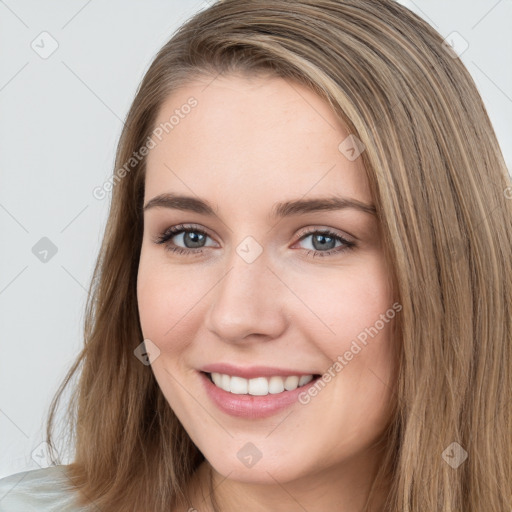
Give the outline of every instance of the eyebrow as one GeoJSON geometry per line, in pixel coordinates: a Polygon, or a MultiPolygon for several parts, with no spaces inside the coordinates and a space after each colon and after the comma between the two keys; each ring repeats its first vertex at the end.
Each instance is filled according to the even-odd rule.
{"type": "MultiPolygon", "coordinates": [[[[349,208],[371,214],[376,216],[376,209],[374,205],[364,203],[356,199],[334,196],[329,197],[309,199],[300,199],[276,203],[272,206],[271,219],[280,218],[322,211],[332,211],[345,209],[349,208]]],[[[208,201],[198,198],[168,193],[164,193],[156,196],[147,202],[143,209],[144,212],[155,207],[160,207],[185,211],[189,211],[210,216],[216,216],[215,210],[208,201]]]]}

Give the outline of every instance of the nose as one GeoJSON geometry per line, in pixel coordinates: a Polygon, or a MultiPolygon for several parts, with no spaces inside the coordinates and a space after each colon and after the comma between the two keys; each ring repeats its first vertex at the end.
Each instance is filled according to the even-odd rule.
{"type": "MultiPolygon", "coordinates": [[[[282,282],[268,266],[268,262],[262,253],[253,263],[248,263],[236,253],[231,260],[228,271],[211,292],[212,301],[205,318],[205,324],[208,330],[224,341],[234,343],[246,340],[250,337],[260,341],[273,339],[279,337],[286,328],[287,323],[286,306],[286,292],[290,293],[282,282]]],[[[288,295],[288,303],[291,301],[288,295]]]]}

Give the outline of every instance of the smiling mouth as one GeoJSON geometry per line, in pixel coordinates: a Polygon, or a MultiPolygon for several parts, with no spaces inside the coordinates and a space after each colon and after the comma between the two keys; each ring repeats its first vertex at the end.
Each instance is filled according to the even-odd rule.
{"type": "Polygon", "coordinates": [[[233,394],[259,396],[265,396],[271,394],[278,394],[287,391],[292,391],[307,384],[321,376],[316,374],[297,376],[282,376],[260,377],[246,379],[242,377],[213,372],[211,373],[203,372],[216,387],[233,394]]]}

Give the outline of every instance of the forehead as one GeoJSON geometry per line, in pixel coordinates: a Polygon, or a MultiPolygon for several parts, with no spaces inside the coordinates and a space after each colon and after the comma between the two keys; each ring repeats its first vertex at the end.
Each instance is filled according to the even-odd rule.
{"type": "Polygon", "coordinates": [[[156,145],[150,152],[147,159],[146,200],[161,192],[172,191],[208,197],[221,201],[228,192],[235,192],[240,201],[278,201],[284,198],[338,193],[371,202],[366,176],[361,157],[351,162],[339,149],[340,143],[350,135],[326,102],[305,86],[282,78],[232,75],[214,78],[210,76],[195,80],[174,91],[161,106],[155,125],[156,129],[160,128],[158,137],[152,137],[156,145]]]}

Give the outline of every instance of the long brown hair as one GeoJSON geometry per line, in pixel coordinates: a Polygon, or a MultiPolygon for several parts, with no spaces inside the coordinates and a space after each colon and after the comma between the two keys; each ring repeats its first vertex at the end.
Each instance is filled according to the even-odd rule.
{"type": "Polygon", "coordinates": [[[143,230],[142,209],[146,157],[126,165],[151,136],[160,107],[171,92],[199,75],[214,77],[223,72],[268,73],[305,84],[326,100],[348,129],[364,143],[363,159],[382,229],[387,256],[392,263],[397,294],[403,308],[397,324],[400,359],[395,408],[388,432],[383,463],[375,481],[393,475],[386,511],[503,512],[512,509],[512,200],[508,173],[487,113],[470,74],[436,31],[410,11],[390,0],[225,0],[191,17],[158,53],[138,88],[119,142],[109,217],[89,292],[84,330],[84,348],[53,401],[47,425],[50,445],[58,401],[67,383],[80,376],[68,409],[75,450],[69,474],[82,493],[84,505],[91,502],[108,512],[137,510],[168,511],[203,458],[163,397],[151,370],[133,355],[143,338],[138,317],[136,282],[143,230]]]}

